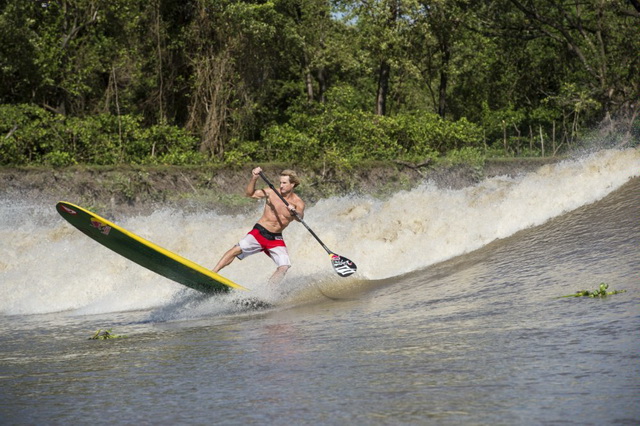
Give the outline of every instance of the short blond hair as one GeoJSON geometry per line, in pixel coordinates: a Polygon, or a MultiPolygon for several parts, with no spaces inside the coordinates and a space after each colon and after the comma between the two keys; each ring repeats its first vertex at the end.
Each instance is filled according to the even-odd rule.
{"type": "Polygon", "coordinates": [[[280,174],[280,176],[288,176],[289,178],[290,183],[292,183],[295,187],[300,184],[300,180],[295,171],[290,169],[285,169],[287,170],[283,170],[280,174]]]}

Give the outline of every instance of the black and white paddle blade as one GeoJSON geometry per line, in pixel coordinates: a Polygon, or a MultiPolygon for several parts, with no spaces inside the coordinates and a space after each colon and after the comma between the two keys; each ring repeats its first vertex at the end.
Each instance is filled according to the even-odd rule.
{"type": "Polygon", "coordinates": [[[332,265],[337,274],[343,277],[347,277],[353,274],[357,271],[357,267],[355,263],[350,260],[346,258],[333,253],[331,253],[330,256],[332,265]]]}

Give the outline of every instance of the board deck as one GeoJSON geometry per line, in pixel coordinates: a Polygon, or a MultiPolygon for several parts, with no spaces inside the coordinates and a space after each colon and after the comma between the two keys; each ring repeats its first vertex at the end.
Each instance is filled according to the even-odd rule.
{"type": "Polygon", "coordinates": [[[113,223],[81,207],[67,202],[62,201],[56,204],[56,209],[63,218],[86,235],[113,251],[138,264],[167,278],[191,288],[206,293],[212,293],[227,292],[231,289],[247,290],[247,289],[216,273],[140,237],[113,223]]]}

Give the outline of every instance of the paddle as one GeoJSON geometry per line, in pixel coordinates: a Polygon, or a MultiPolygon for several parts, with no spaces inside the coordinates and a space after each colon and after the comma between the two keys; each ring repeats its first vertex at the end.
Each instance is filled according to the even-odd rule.
{"type": "MultiPolygon", "coordinates": [[[[357,266],[350,260],[331,251],[320,239],[316,234],[296,212],[292,212],[295,216],[305,227],[320,244],[330,256],[332,265],[336,273],[342,277],[347,277],[356,272],[357,266]]],[[[274,192],[284,203],[288,208],[289,204],[285,198],[276,190],[274,186],[266,177],[262,171],[258,174],[274,192]]]]}

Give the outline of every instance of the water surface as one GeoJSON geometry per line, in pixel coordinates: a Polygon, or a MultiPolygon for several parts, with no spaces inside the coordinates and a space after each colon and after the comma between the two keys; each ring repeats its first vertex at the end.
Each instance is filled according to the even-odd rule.
{"type": "MultiPolygon", "coordinates": [[[[239,311],[230,296],[207,298],[155,275],[97,245],[58,217],[53,206],[7,199],[0,202],[0,416],[3,424],[123,424],[268,424],[637,424],[640,420],[640,308],[640,153],[631,151],[604,151],[515,178],[496,178],[456,192],[426,184],[385,201],[353,196],[323,201],[310,208],[305,219],[330,247],[359,263],[359,275],[346,280],[334,276],[324,251],[301,226],[286,230],[294,267],[280,291],[264,288],[272,268],[266,257],[236,262],[225,271],[230,278],[253,289],[252,293],[275,302],[274,308],[262,311],[239,311]],[[604,299],[558,297],[584,289],[595,290],[602,281],[623,292],[604,299]],[[97,329],[108,329],[127,338],[102,341],[87,340],[97,329]]],[[[251,226],[254,216],[219,216],[210,212],[186,214],[162,208],[148,216],[114,218],[117,223],[198,263],[210,265],[251,226]]]]}

